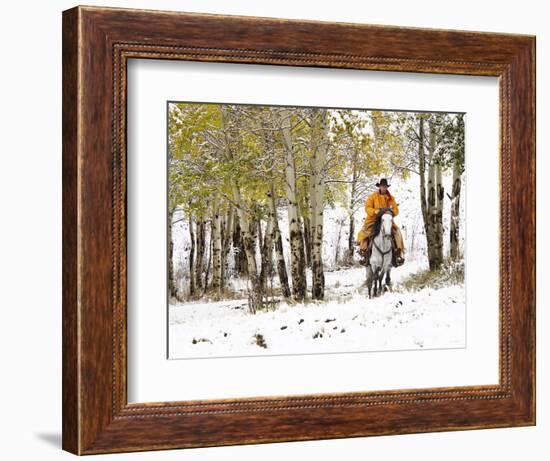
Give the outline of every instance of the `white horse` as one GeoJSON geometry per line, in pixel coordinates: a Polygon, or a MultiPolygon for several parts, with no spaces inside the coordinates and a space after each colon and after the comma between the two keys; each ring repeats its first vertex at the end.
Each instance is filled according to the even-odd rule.
{"type": "Polygon", "coordinates": [[[372,290],[375,296],[382,294],[383,287],[382,282],[385,276],[385,287],[391,290],[391,280],[390,276],[393,248],[391,234],[393,219],[393,213],[387,212],[380,217],[380,224],[377,228],[372,243],[372,249],[371,254],[367,268],[367,282],[369,297],[372,297],[372,290]]]}

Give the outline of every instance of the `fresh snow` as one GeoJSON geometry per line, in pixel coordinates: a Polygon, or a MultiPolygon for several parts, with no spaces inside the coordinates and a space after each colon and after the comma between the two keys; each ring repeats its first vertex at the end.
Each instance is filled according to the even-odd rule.
{"type": "Polygon", "coordinates": [[[276,310],[262,311],[254,315],[248,313],[246,298],[213,302],[189,302],[169,305],[169,355],[171,359],[188,358],[317,353],[404,350],[465,347],[465,291],[463,285],[455,285],[437,289],[425,288],[416,292],[400,292],[399,281],[410,272],[416,272],[418,265],[411,261],[408,269],[406,265],[393,270],[394,292],[388,292],[377,298],[369,299],[364,282],[365,268],[357,268],[326,273],[326,301],[300,304],[279,303],[276,310]]]}

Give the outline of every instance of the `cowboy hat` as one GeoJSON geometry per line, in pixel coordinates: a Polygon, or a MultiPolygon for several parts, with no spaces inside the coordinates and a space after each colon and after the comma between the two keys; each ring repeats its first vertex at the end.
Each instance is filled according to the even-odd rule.
{"type": "Polygon", "coordinates": [[[390,183],[389,185],[386,178],[382,178],[381,177],[380,182],[376,183],[376,187],[384,186],[389,187],[390,187],[390,183]]]}

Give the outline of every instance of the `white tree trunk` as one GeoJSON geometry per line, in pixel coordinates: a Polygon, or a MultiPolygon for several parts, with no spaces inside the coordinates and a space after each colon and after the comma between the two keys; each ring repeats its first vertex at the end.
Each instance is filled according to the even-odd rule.
{"type": "Polygon", "coordinates": [[[222,272],[222,244],[221,223],[221,219],[219,207],[219,199],[215,198],[213,205],[212,226],[212,266],[213,270],[211,287],[217,290],[221,290],[222,272]]]}
{"type": "Polygon", "coordinates": [[[262,244],[261,251],[261,267],[260,278],[263,290],[265,291],[267,283],[268,278],[272,276],[273,270],[273,236],[274,232],[273,227],[273,220],[270,212],[270,214],[266,222],[266,227],[262,244]]]}
{"type": "Polygon", "coordinates": [[[248,299],[249,309],[251,313],[255,313],[263,307],[263,292],[257,267],[254,242],[256,242],[252,234],[250,220],[246,212],[239,187],[235,185],[233,188],[233,197],[237,210],[237,214],[239,221],[243,246],[246,256],[248,277],[251,284],[248,299]]]}
{"type": "Polygon", "coordinates": [[[436,157],[436,130],[434,118],[430,118],[428,125],[429,129],[428,150],[428,176],[427,193],[426,216],[425,228],[426,234],[429,266],[431,270],[438,269],[441,265],[443,261],[443,240],[442,213],[443,197],[440,195],[444,192],[441,177],[441,167],[440,163],[436,157]]]}
{"type": "Polygon", "coordinates": [[[285,181],[286,179],[285,189],[287,204],[289,228],[290,256],[292,283],[292,291],[294,299],[298,301],[303,301],[307,290],[305,266],[305,258],[303,237],[299,222],[297,193],[296,186],[296,175],[294,149],[290,126],[291,122],[291,112],[287,109],[281,109],[281,127],[283,138],[283,142],[285,149],[285,181]]]}
{"type": "Polygon", "coordinates": [[[203,217],[199,215],[196,225],[196,252],[195,275],[195,281],[196,287],[200,290],[205,286],[205,282],[203,282],[204,262],[205,258],[206,242],[205,222],[203,217]]]}
{"type": "Polygon", "coordinates": [[[460,216],[460,201],[462,180],[460,168],[458,162],[455,160],[453,167],[453,183],[451,200],[450,231],[450,255],[451,259],[456,260],[460,258],[459,249],[460,216]]]}
{"type": "Polygon", "coordinates": [[[170,231],[168,236],[169,240],[168,251],[168,278],[169,294],[170,298],[178,299],[176,283],[174,274],[173,251],[173,235],[172,237],[173,228],[172,224],[173,218],[173,210],[170,209],[168,213],[168,222],[170,227],[170,231]]]}
{"type": "Polygon", "coordinates": [[[357,172],[358,148],[353,148],[352,165],[352,178],[350,188],[349,217],[348,246],[346,254],[346,264],[352,264],[356,244],[355,227],[355,208],[357,201],[357,188],[358,176],[357,172]]]}
{"type": "Polygon", "coordinates": [[[275,252],[275,258],[278,276],[282,294],[285,298],[289,298],[291,295],[288,279],[288,275],[283,250],[282,238],[279,226],[276,208],[275,193],[273,185],[271,183],[270,198],[269,204],[270,206],[270,216],[272,220],[274,248],[275,252]]]}
{"type": "Polygon", "coordinates": [[[436,200],[435,219],[436,217],[435,226],[435,251],[436,263],[439,267],[443,262],[443,211],[444,189],[442,181],[442,168],[441,163],[438,159],[435,166],[436,170],[435,176],[436,180],[436,200]]]}
{"type": "Polygon", "coordinates": [[[324,287],[325,283],[324,276],[322,256],[324,199],[325,181],[325,167],[328,145],[328,122],[326,118],[326,111],[316,109],[312,118],[311,129],[311,133],[312,137],[311,142],[312,151],[311,166],[310,189],[310,216],[312,255],[312,299],[320,300],[324,298],[324,287]]]}
{"type": "Polygon", "coordinates": [[[195,242],[194,221],[191,212],[189,214],[188,222],[190,241],[189,266],[189,295],[191,298],[195,296],[195,272],[194,268],[195,256],[195,242]]]}
{"type": "Polygon", "coordinates": [[[228,275],[227,273],[228,263],[228,257],[231,246],[233,227],[234,211],[231,207],[227,213],[226,217],[222,223],[222,259],[221,288],[225,288],[228,275]]]}

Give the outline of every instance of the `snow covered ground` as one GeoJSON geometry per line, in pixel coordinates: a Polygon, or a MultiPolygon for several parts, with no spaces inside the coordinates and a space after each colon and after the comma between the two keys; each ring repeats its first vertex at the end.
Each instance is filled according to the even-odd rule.
{"type": "Polygon", "coordinates": [[[326,301],[300,304],[279,303],[276,311],[263,311],[253,315],[248,313],[245,292],[241,299],[212,302],[189,302],[169,305],[169,359],[187,358],[346,352],[449,348],[465,348],[465,291],[463,285],[454,285],[438,289],[427,288],[414,292],[402,291],[398,281],[424,268],[415,261],[410,261],[403,266],[392,271],[394,291],[369,300],[364,284],[365,268],[354,268],[325,273],[326,281],[326,301]]]}

